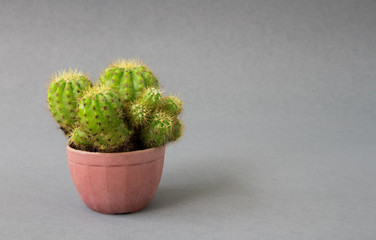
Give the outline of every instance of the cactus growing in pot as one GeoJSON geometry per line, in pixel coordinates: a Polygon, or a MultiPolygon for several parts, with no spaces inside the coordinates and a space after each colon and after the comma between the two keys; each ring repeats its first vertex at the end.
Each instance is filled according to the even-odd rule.
{"type": "Polygon", "coordinates": [[[154,195],[162,173],[165,145],[180,138],[183,132],[183,124],[179,118],[182,111],[182,102],[177,96],[163,96],[157,79],[152,71],[139,60],[117,60],[101,73],[97,83],[92,84],[87,75],[74,70],[62,71],[53,75],[48,90],[47,103],[51,114],[69,139],[67,149],[69,166],[76,187],[84,203],[94,210],[104,213],[118,213],[138,211],[147,205],[154,195]],[[140,185],[135,190],[134,186],[122,185],[126,182],[136,182],[140,185]]]}
{"type": "Polygon", "coordinates": [[[83,92],[92,86],[92,84],[86,75],[81,72],[72,70],[71,69],[67,71],[62,71],[54,74],[49,85],[48,90],[48,98],[47,96],[48,107],[52,115],[59,124],[61,129],[67,134],[75,128],[77,123],[77,117],[76,112],[78,100],[83,94],[83,92]]]}
{"type": "Polygon", "coordinates": [[[97,84],[93,85],[87,76],[81,72],[72,70],[62,71],[54,75],[49,86],[47,100],[49,109],[61,128],[70,138],[70,144],[80,150],[89,150],[97,152],[116,152],[137,150],[162,146],[177,139],[181,136],[183,127],[178,117],[182,110],[182,101],[176,96],[163,96],[156,77],[148,67],[139,60],[116,60],[102,73],[97,84]]]}
{"type": "Polygon", "coordinates": [[[109,67],[104,70],[99,79],[99,83],[106,85],[118,92],[120,98],[124,103],[128,103],[138,98],[143,90],[148,87],[159,87],[158,81],[151,70],[139,60],[128,60],[128,61],[119,59],[121,60],[115,60],[109,67]]]}

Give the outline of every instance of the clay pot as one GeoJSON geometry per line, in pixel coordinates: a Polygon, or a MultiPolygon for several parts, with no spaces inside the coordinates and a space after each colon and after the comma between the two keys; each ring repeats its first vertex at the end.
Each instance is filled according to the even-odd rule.
{"type": "Polygon", "coordinates": [[[155,148],[131,152],[113,153],[102,153],[81,151],[71,148],[68,144],[67,149],[68,162],[71,175],[75,186],[83,202],[91,209],[100,213],[111,214],[135,212],[145,208],[150,202],[156,193],[161,177],[163,167],[165,152],[165,147],[155,148]]]}

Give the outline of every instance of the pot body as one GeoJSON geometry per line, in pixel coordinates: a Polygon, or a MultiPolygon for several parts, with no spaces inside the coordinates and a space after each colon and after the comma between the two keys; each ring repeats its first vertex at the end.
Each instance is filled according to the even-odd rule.
{"type": "Polygon", "coordinates": [[[161,177],[163,167],[165,152],[165,147],[155,148],[131,152],[115,153],[102,153],[81,151],[71,148],[68,144],[67,149],[68,163],[71,175],[75,186],[83,202],[91,209],[98,212],[108,214],[126,213],[139,211],[148,205],[156,193],[161,177]]]}

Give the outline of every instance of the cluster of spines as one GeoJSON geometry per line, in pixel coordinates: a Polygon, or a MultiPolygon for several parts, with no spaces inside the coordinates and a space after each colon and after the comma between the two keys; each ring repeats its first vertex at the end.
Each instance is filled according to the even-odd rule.
{"type": "Polygon", "coordinates": [[[67,133],[73,130],[77,125],[77,116],[76,112],[77,106],[78,101],[83,94],[83,92],[90,88],[92,85],[86,74],[83,73],[76,70],[67,70],[69,71],[64,71],[54,74],[49,85],[48,90],[48,94],[47,101],[49,110],[64,132],[67,133]]]}
{"type": "Polygon", "coordinates": [[[138,103],[134,103],[129,107],[128,114],[129,121],[132,127],[137,128],[138,128],[146,124],[150,115],[150,111],[143,105],[138,103]]]}

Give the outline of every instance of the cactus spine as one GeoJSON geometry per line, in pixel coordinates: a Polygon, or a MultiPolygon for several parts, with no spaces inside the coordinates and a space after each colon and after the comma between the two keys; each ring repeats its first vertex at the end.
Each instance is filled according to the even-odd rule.
{"type": "Polygon", "coordinates": [[[48,107],[52,114],[52,115],[58,123],[63,131],[67,133],[75,128],[77,124],[76,112],[78,100],[83,94],[83,92],[92,86],[92,84],[86,75],[81,72],[71,70],[59,72],[52,77],[51,81],[48,88],[48,95],[47,99],[48,107]]]}

